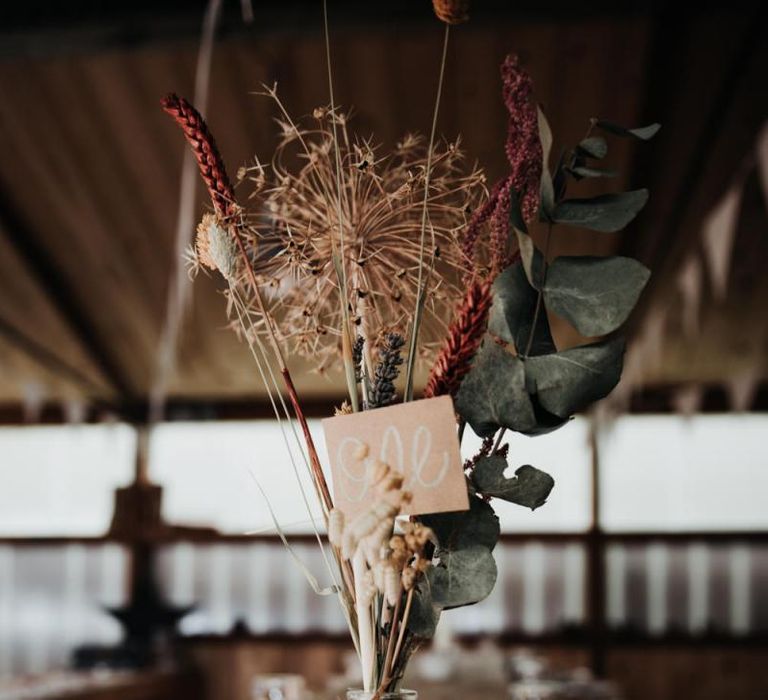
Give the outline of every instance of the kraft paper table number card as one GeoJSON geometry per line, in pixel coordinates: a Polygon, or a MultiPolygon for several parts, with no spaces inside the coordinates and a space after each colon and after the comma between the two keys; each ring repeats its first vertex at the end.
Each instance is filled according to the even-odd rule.
{"type": "Polygon", "coordinates": [[[401,472],[404,478],[403,488],[412,494],[412,500],[403,513],[409,515],[467,510],[469,502],[456,428],[455,411],[450,396],[442,396],[322,420],[333,475],[334,503],[348,517],[353,517],[370,502],[372,469],[377,460],[401,472]],[[363,444],[368,448],[366,458],[359,458],[363,444]]]}

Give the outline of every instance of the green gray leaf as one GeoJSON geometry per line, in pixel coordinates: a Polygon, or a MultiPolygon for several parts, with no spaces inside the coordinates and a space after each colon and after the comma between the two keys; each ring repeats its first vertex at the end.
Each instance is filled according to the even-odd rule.
{"type": "Polygon", "coordinates": [[[617,171],[609,169],[596,168],[587,166],[580,166],[578,165],[571,168],[570,172],[574,174],[577,178],[608,178],[617,176],[617,171]]]}
{"type": "Polygon", "coordinates": [[[434,604],[431,592],[431,586],[426,577],[422,576],[417,581],[410,613],[407,625],[408,630],[417,636],[424,639],[431,639],[434,635],[440,617],[441,609],[434,604]]]}
{"type": "MultiPolygon", "coordinates": [[[[534,318],[538,294],[529,282],[525,267],[525,260],[510,266],[498,276],[493,285],[493,303],[490,313],[488,331],[508,343],[513,343],[518,353],[522,355],[526,351],[534,318]]],[[[529,355],[535,355],[549,353],[555,349],[545,311],[541,308],[536,325],[536,331],[532,340],[529,355]]],[[[531,246],[531,275],[540,282],[544,279],[544,264],[543,257],[540,252],[531,246]]]]}
{"type": "Polygon", "coordinates": [[[622,229],[634,218],[645,205],[648,199],[648,190],[643,189],[627,192],[603,195],[588,199],[575,199],[560,201],[555,210],[553,220],[557,223],[586,228],[602,232],[614,232],[622,229]]]}
{"type": "Polygon", "coordinates": [[[486,547],[475,545],[462,550],[441,552],[440,563],[428,570],[427,575],[434,605],[442,609],[449,609],[477,603],[487,597],[494,587],[497,576],[497,569],[492,553],[486,547]]]}
{"type": "Polygon", "coordinates": [[[643,127],[633,128],[629,129],[608,121],[602,120],[596,120],[595,125],[604,130],[615,135],[623,137],[631,137],[645,141],[650,140],[661,128],[661,124],[655,123],[643,127]]]}
{"type": "Polygon", "coordinates": [[[460,386],[456,402],[456,409],[460,416],[469,423],[476,434],[482,437],[492,436],[501,427],[525,433],[537,430],[537,422],[531,400],[526,390],[525,369],[521,359],[512,355],[487,337],[474,359],[472,368],[460,386]]]}
{"type": "Polygon", "coordinates": [[[548,474],[529,465],[524,465],[517,469],[513,478],[508,478],[504,474],[508,466],[506,459],[498,454],[481,458],[477,463],[472,473],[472,480],[479,492],[485,495],[499,498],[534,510],[545,503],[554,485],[554,479],[548,474]]]}
{"type": "Polygon", "coordinates": [[[528,358],[525,362],[525,372],[529,391],[535,394],[542,407],[551,413],[561,418],[566,418],[587,405],[605,396],[613,389],[620,379],[623,363],[624,343],[623,339],[616,339],[573,348],[559,353],[528,358]]]}
{"type": "Polygon", "coordinates": [[[553,141],[551,129],[545,115],[539,107],[537,111],[538,121],[538,127],[542,150],[542,170],[540,186],[540,210],[541,218],[547,221],[551,220],[552,215],[555,208],[554,190],[551,173],[549,167],[549,161],[553,141]]]}
{"type": "Polygon", "coordinates": [[[597,159],[602,159],[607,155],[608,147],[606,140],[598,136],[583,139],[578,145],[577,150],[580,155],[597,159]]]}
{"type": "Polygon", "coordinates": [[[470,499],[470,508],[466,511],[439,513],[419,516],[419,521],[432,529],[438,541],[438,550],[452,550],[464,548],[475,545],[482,545],[490,550],[494,548],[498,540],[500,531],[499,521],[492,507],[486,502],[476,496],[472,495],[470,499]]]}
{"type": "Polygon", "coordinates": [[[555,259],[548,268],[543,295],[548,308],[569,321],[584,336],[596,336],[610,333],[624,323],[637,301],[650,276],[649,270],[636,260],[622,256],[604,257],[578,256],[563,256],[555,259]]]}

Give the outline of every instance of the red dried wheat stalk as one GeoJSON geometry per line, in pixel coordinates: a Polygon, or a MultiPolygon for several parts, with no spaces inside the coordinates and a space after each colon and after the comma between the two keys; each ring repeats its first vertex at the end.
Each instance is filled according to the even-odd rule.
{"type": "Polygon", "coordinates": [[[471,282],[452,322],[443,346],[430,373],[423,397],[428,398],[448,394],[455,396],[464,377],[470,370],[472,361],[479,347],[487,327],[488,316],[492,300],[490,281],[475,281],[471,282]]]}
{"type": "Polygon", "coordinates": [[[216,213],[220,217],[226,217],[234,212],[234,192],[216,143],[200,113],[184,98],[172,93],[161,99],[161,105],[164,111],[173,117],[182,130],[196,157],[202,177],[206,184],[216,213]]]}

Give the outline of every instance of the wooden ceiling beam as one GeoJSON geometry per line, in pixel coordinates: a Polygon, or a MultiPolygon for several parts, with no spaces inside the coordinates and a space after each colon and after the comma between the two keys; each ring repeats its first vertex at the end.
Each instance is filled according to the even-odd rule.
{"type": "MultiPolygon", "coordinates": [[[[691,245],[699,245],[697,238],[700,229],[690,223],[708,213],[693,208],[698,205],[697,197],[712,175],[709,168],[715,145],[734,131],[742,132],[744,125],[728,117],[750,76],[750,70],[763,48],[767,33],[768,5],[762,3],[744,15],[739,15],[743,23],[735,51],[722,56],[727,66],[716,83],[710,86],[713,97],[704,113],[696,114],[690,128],[700,127],[682,173],[676,183],[673,205],[660,216],[652,211],[649,215],[642,215],[623,235],[620,252],[639,259],[652,270],[651,286],[641,299],[640,305],[627,327],[627,333],[631,338],[642,326],[645,313],[661,294],[669,294],[674,282],[674,274],[691,245]]],[[[661,121],[663,132],[665,111],[679,107],[674,98],[686,69],[683,59],[690,48],[685,41],[690,35],[691,23],[679,7],[659,14],[655,23],[655,39],[646,80],[649,86],[646,113],[648,121],[661,121]]],[[[649,187],[653,199],[655,189],[653,174],[663,170],[668,152],[663,148],[654,150],[652,143],[640,146],[634,169],[635,185],[649,187]]],[[[722,172],[725,182],[734,173],[722,172]]],[[[713,45],[712,52],[723,50],[713,45]]],[[[736,152],[735,159],[743,156],[736,152]]]]}
{"type": "MultiPolygon", "coordinates": [[[[44,56],[118,49],[129,49],[171,41],[196,40],[199,36],[201,20],[207,4],[206,0],[135,0],[129,3],[95,3],[89,0],[29,0],[23,3],[8,3],[0,11],[0,56],[44,56]]],[[[617,2],[610,0],[588,0],[578,3],[567,0],[524,0],[512,3],[507,0],[484,0],[473,5],[470,12],[473,25],[495,23],[501,18],[552,22],[582,20],[598,17],[621,18],[647,16],[668,4],[660,0],[617,2]]],[[[225,3],[217,34],[221,37],[245,34],[290,32],[294,36],[300,33],[317,32],[323,24],[318,0],[289,0],[281,3],[254,3],[254,22],[250,25],[244,23],[239,3],[225,3]]],[[[382,29],[435,21],[428,1],[392,0],[385,5],[357,0],[335,0],[329,9],[334,29],[364,26],[382,29]]],[[[698,12],[732,7],[732,3],[720,0],[700,3],[698,12]]]]}
{"type": "MultiPolygon", "coordinates": [[[[73,333],[92,362],[98,368],[122,401],[133,400],[134,392],[123,371],[110,351],[109,345],[99,335],[91,320],[81,307],[67,280],[47,254],[43,247],[38,244],[32,231],[27,226],[4,191],[0,187],[0,231],[10,243],[49,302],[73,333]]],[[[40,352],[31,353],[31,345],[26,343],[27,352],[35,359],[40,360],[42,356],[40,352]]],[[[52,350],[44,349],[49,362],[56,355],[52,350]]],[[[67,364],[57,359],[60,371],[67,364]]],[[[20,337],[17,332],[16,338],[18,346],[20,337]]]]}

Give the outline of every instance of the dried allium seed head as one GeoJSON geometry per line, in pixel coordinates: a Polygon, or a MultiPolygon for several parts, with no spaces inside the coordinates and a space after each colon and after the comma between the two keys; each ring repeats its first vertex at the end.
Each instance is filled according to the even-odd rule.
{"type": "MultiPolygon", "coordinates": [[[[338,363],[342,309],[346,306],[364,336],[374,338],[382,331],[402,331],[410,324],[416,303],[427,151],[424,141],[416,137],[406,138],[389,154],[347,132],[347,121],[340,113],[320,110],[311,129],[284,124],[282,141],[275,154],[267,184],[248,213],[244,228],[245,244],[262,280],[278,282],[268,301],[283,338],[298,353],[324,366],[338,363]],[[344,269],[347,297],[342,300],[334,257],[344,269]],[[337,181],[336,146],[340,152],[341,172],[337,181]],[[307,314],[307,299],[313,299],[311,312],[307,314]],[[336,122],[336,138],[330,127],[336,122]]],[[[434,148],[429,181],[425,264],[433,268],[427,282],[421,334],[425,351],[431,352],[444,335],[453,302],[462,294],[460,279],[466,271],[458,240],[471,212],[485,194],[483,173],[464,166],[460,148],[440,143],[434,148]]]]}
{"type": "Polygon", "coordinates": [[[468,13],[469,5],[469,0],[433,0],[433,8],[436,16],[445,23],[453,25],[465,22],[469,19],[468,13]]]}

